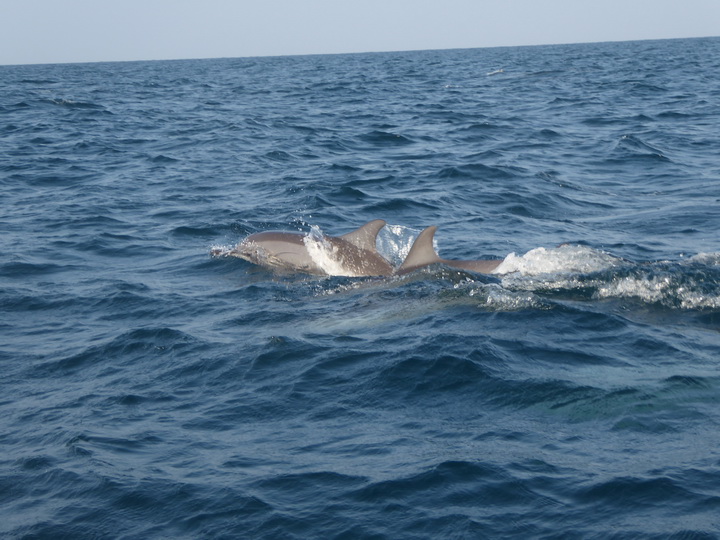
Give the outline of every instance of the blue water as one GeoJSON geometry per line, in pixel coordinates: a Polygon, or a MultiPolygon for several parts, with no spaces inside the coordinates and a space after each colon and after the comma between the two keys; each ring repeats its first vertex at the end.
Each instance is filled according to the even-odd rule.
{"type": "Polygon", "coordinates": [[[354,55],[0,67],[0,367],[0,536],[11,538],[684,538],[720,538],[720,38],[354,55]],[[398,278],[359,278],[278,274],[236,258],[210,256],[213,249],[230,248],[250,233],[272,229],[342,234],[378,217],[387,221],[377,247],[397,265],[421,228],[438,224],[437,249],[445,259],[500,258],[503,272],[485,276],[435,266],[398,278]]]}

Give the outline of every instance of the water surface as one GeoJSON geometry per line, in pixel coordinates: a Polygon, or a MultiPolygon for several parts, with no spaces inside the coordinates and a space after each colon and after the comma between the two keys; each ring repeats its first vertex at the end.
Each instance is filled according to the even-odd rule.
{"type": "Polygon", "coordinates": [[[720,39],[709,39],[327,56],[0,67],[0,311],[0,441],[0,535],[15,538],[716,538],[720,533],[720,157],[720,39]],[[437,247],[443,258],[504,258],[501,275],[485,276],[431,267],[403,277],[361,278],[275,274],[239,259],[209,256],[212,248],[229,248],[251,233],[274,229],[342,234],[378,217],[387,223],[377,247],[397,265],[421,228],[438,224],[437,247]]]}

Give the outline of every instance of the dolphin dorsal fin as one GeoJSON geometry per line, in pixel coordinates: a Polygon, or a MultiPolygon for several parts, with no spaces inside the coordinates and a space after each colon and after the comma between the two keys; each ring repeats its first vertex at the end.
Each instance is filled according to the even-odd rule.
{"type": "Polygon", "coordinates": [[[376,238],[380,230],[385,226],[386,222],[380,219],[377,219],[369,222],[357,229],[339,237],[363,250],[374,252],[376,252],[376,238]]]}
{"type": "Polygon", "coordinates": [[[422,231],[415,240],[407,256],[402,264],[397,271],[398,274],[408,273],[417,268],[443,262],[436,252],[433,246],[433,240],[437,227],[432,225],[422,231]]]}

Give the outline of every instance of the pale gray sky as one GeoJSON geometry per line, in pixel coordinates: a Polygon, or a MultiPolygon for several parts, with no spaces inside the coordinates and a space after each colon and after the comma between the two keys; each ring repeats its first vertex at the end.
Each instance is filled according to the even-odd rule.
{"type": "Polygon", "coordinates": [[[720,0],[282,0],[0,0],[0,64],[50,63],[158,59],[203,58],[481,47],[714,36],[720,35],[720,0]]]}

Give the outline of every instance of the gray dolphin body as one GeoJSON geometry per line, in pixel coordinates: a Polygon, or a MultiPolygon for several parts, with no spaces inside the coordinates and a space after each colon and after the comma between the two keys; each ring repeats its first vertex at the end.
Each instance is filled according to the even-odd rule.
{"type": "Polygon", "coordinates": [[[402,265],[397,269],[396,274],[402,275],[424,267],[436,264],[440,264],[454,268],[479,273],[491,273],[504,261],[500,260],[450,260],[440,258],[433,246],[433,240],[437,227],[432,226],[423,230],[416,239],[402,265]]]}
{"type": "Polygon", "coordinates": [[[385,224],[384,220],[374,220],[347,234],[337,237],[323,235],[317,238],[301,233],[270,231],[252,234],[226,254],[244,259],[255,264],[275,269],[321,275],[370,276],[388,276],[394,273],[394,267],[376,251],[376,236],[385,224]]]}

